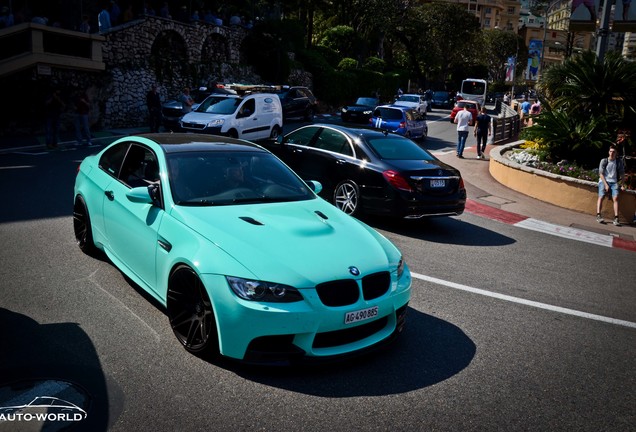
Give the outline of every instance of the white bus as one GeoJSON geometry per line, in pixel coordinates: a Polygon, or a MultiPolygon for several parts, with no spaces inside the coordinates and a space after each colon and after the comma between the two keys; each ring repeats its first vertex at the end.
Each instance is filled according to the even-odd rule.
{"type": "Polygon", "coordinates": [[[484,105],[486,101],[487,81],[480,79],[466,78],[468,79],[463,80],[460,92],[460,96],[464,99],[472,100],[478,102],[480,105],[480,107],[484,105]]]}

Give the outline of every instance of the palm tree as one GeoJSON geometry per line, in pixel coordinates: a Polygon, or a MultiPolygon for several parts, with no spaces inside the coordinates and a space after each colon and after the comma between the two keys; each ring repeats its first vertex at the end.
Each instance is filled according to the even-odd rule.
{"type": "Polygon", "coordinates": [[[581,164],[589,166],[595,164],[604,153],[604,148],[613,142],[619,130],[636,131],[636,64],[627,61],[616,53],[608,53],[601,62],[593,52],[586,52],[579,56],[568,59],[562,64],[553,66],[545,71],[538,84],[543,106],[542,112],[535,121],[538,125],[524,130],[522,137],[529,139],[541,140],[546,146],[550,158],[555,161],[563,159],[574,160],[581,164]]]}

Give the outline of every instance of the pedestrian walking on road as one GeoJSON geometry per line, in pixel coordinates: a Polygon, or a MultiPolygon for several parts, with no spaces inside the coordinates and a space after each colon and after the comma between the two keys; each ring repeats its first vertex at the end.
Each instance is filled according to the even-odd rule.
{"type": "Polygon", "coordinates": [[[149,120],[150,132],[153,133],[159,132],[160,127],[162,122],[161,102],[160,97],[157,91],[157,86],[153,85],[150,90],[147,94],[146,98],[147,106],[149,113],[149,120]]]}
{"type": "Polygon", "coordinates": [[[521,119],[524,126],[527,126],[528,124],[529,117],[530,113],[531,104],[526,98],[521,104],[520,108],[521,110],[521,119]]]}
{"type": "Polygon", "coordinates": [[[463,109],[456,114],[454,121],[457,125],[458,140],[457,147],[457,157],[463,158],[463,153],[467,137],[468,137],[470,127],[473,122],[473,118],[472,113],[468,109],[466,104],[463,109]]]}
{"type": "Polygon", "coordinates": [[[487,110],[485,106],[481,108],[481,111],[478,116],[475,123],[474,134],[477,140],[477,159],[484,159],[485,150],[487,145],[488,137],[492,135],[492,124],[491,117],[487,114],[487,110]]]}
{"type": "Polygon", "coordinates": [[[624,163],[617,156],[617,149],[615,145],[610,145],[609,154],[608,158],[603,158],[600,163],[599,168],[599,176],[597,210],[597,223],[605,223],[601,215],[602,203],[606,194],[611,194],[613,202],[614,217],[613,224],[616,226],[620,226],[618,215],[619,201],[619,192],[624,189],[623,183],[625,174],[624,163]]]}
{"type": "Polygon", "coordinates": [[[92,139],[89,122],[90,101],[85,91],[81,91],[74,97],[75,111],[75,128],[77,144],[79,147],[82,143],[85,137],[86,143],[83,145],[88,146],[92,145],[92,139]]]}
{"type": "Polygon", "coordinates": [[[66,106],[61,97],[61,91],[58,89],[53,89],[46,99],[44,105],[46,121],[45,126],[45,137],[47,149],[51,150],[57,148],[60,122],[60,117],[66,106]]]}

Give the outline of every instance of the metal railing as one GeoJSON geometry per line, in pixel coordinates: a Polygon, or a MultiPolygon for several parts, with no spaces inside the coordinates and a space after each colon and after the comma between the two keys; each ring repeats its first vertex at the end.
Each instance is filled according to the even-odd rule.
{"type": "Polygon", "coordinates": [[[500,143],[512,140],[517,138],[521,129],[521,122],[519,113],[511,107],[500,100],[496,100],[495,111],[498,113],[497,117],[493,117],[493,143],[500,143]]]}

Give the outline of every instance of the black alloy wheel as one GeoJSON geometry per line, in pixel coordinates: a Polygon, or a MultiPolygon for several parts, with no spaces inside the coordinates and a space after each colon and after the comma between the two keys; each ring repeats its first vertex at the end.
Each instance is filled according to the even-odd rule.
{"type": "Polygon", "coordinates": [[[181,264],[169,277],[167,308],[170,324],[175,335],[187,351],[194,354],[208,354],[212,356],[218,354],[218,339],[214,314],[207,290],[198,276],[190,267],[181,264]]]}
{"type": "Polygon", "coordinates": [[[86,204],[83,198],[78,195],[75,200],[73,211],[73,225],[76,241],[81,251],[89,255],[95,252],[96,248],[94,243],[90,218],[86,204]]]}
{"type": "Polygon", "coordinates": [[[347,214],[354,216],[360,213],[359,199],[360,199],[358,186],[352,180],[345,180],[337,185],[334,191],[333,198],[333,202],[335,206],[347,214]]]}

